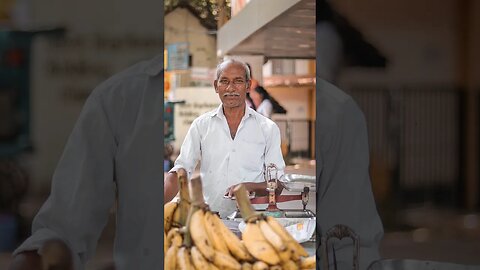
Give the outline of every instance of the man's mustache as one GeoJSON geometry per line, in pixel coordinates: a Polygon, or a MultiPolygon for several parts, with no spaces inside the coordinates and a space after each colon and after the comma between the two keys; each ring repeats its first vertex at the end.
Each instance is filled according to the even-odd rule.
{"type": "Polygon", "coordinates": [[[231,93],[224,93],[223,95],[224,97],[229,96],[240,96],[240,94],[238,93],[233,92],[231,93]]]}

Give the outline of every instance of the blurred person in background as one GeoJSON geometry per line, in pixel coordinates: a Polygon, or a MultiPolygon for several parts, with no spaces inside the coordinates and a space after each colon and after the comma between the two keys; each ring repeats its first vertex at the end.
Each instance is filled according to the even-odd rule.
{"type": "Polygon", "coordinates": [[[266,117],[271,118],[273,113],[284,114],[287,112],[284,107],[281,106],[276,99],[275,99],[269,94],[265,88],[261,86],[258,86],[251,91],[250,92],[250,96],[253,102],[256,111],[266,117]]]}
{"type": "MultiPolygon", "coordinates": [[[[230,59],[218,64],[214,86],[222,104],[216,109],[201,115],[193,121],[181,147],[180,153],[173,168],[166,177],[164,191],[164,203],[169,202],[178,193],[177,170],[181,168],[186,170],[190,179],[200,159],[200,176],[202,180],[205,199],[211,209],[219,212],[222,218],[236,210],[236,203],[224,196],[233,197],[233,187],[243,182],[248,191],[253,191],[259,196],[266,195],[266,182],[264,178],[264,169],[270,164],[275,164],[278,169],[278,176],[283,177],[285,165],[280,146],[281,139],[279,127],[271,120],[263,116],[246,106],[246,93],[250,91],[250,78],[248,66],[243,62],[230,59]]],[[[276,191],[281,192],[281,187],[276,191]]]]}
{"type": "Polygon", "coordinates": [[[251,84],[250,89],[252,89],[256,88],[259,84],[259,82],[255,79],[254,79],[252,71],[252,69],[249,63],[245,63],[247,66],[249,70],[251,84]]]}
{"type": "MultiPolygon", "coordinates": [[[[250,89],[253,89],[259,85],[257,80],[253,78],[252,69],[249,63],[246,63],[246,64],[249,69],[251,85],[250,84],[250,89]]],[[[250,92],[247,92],[246,97],[247,106],[255,110],[256,110],[256,108],[250,95],[250,92]]]]}

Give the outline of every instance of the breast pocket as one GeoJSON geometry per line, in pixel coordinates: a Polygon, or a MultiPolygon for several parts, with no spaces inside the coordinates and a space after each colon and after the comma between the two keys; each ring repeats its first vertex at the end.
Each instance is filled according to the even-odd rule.
{"type": "Polygon", "coordinates": [[[241,141],[243,142],[240,145],[240,149],[242,153],[241,157],[243,166],[245,169],[257,172],[263,171],[264,157],[266,143],[260,142],[241,141]]]}

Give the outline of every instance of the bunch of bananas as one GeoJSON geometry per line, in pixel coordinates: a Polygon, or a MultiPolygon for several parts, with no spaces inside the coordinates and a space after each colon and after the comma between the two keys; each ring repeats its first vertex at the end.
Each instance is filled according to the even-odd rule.
{"type": "MultiPolygon", "coordinates": [[[[215,213],[211,212],[203,197],[201,179],[191,179],[190,184],[190,193],[191,203],[184,227],[174,227],[165,234],[165,262],[164,269],[208,269],[224,269],[228,270],[259,269],[315,269],[315,256],[304,258],[308,255],[301,245],[272,217],[265,217],[255,213],[247,197],[238,196],[236,201],[243,200],[242,205],[247,205],[251,210],[242,211],[242,216],[246,217],[247,227],[243,234],[243,240],[239,239],[221,220],[215,213]]],[[[245,188],[240,185],[238,193],[246,194],[245,188]]],[[[239,209],[246,208],[243,206],[239,209]]]]}
{"type": "MultiPolygon", "coordinates": [[[[249,263],[255,261],[238,237],[225,226],[218,216],[210,211],[208,206],[203,199],[202,184],[200,179],[192,179],[190,182],[190,189],[192,201],[185,228],[179,230],[183,235],[183,241],[181,246],[179,246],[175,257],[174,250],[168,250],[165,256],[165,269],[211,269],[242,270],[242,263],[249,263]]],[[[169,240],[167,234],[167,242],[169,240]]]]}
{"type": "Polygon", "coordinates": [[[285,229],[275,218],[269,216],[265,216],[255,211],[248,198],[246,188],[242,185],[238,185],[234,190],[236,199],[243,218],[246,224],[242,237],[248,252],[257,260],[259,265],[256,269],[314,269],[316,265],[316,260],[315,255],[308,257],[308,253],[304,249],[285,229]]]}

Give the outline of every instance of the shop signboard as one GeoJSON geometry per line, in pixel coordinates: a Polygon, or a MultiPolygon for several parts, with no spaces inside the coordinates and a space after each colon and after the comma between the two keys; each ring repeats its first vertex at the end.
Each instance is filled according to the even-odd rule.
{"type": "Polygon", "coordinates": [[[168,44],[167,47],[167,52],[168,58],[167,69],[168,71],[183,70],[188,70],[189,68],[189,44],[186,42],[179,42],[181,43],[176,43],[168,44]]]}
{"type": "Polygon", "coordinates": [[[207,67],[193,67],[192,66],[190,76],[192,85],[203,86],[211,86],[215,78],[215,75],[216,69],[212,69],[207,67]]]}

